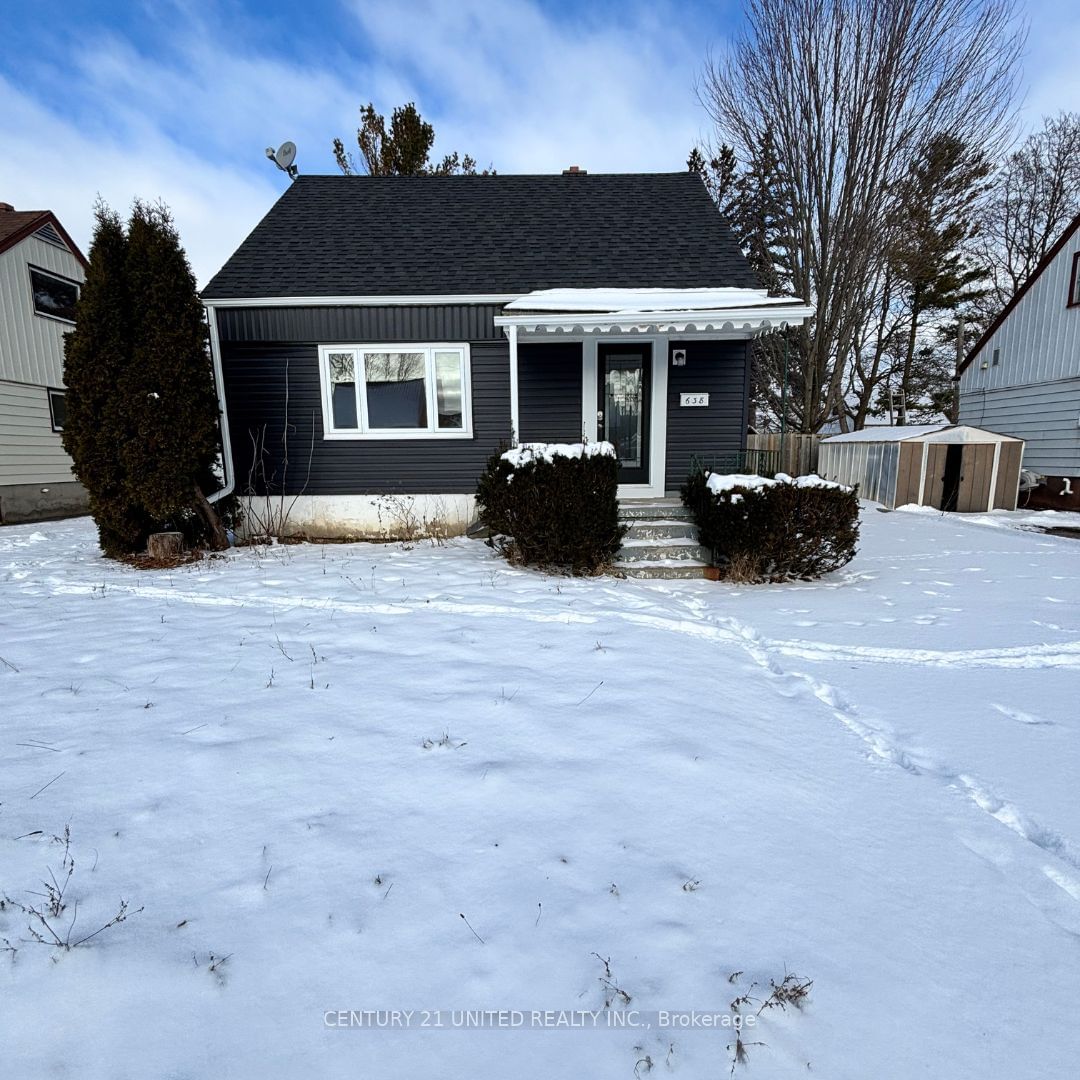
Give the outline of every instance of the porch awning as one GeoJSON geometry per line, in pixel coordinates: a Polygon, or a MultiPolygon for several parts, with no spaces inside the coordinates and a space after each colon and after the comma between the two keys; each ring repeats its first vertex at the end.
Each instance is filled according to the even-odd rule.
{"type": "Polygon", "coordinates": [[[517,328],[526,331],[575,333],[608,332],[704,332],[746,334],[788,325],[799,325],[813,317],[816,308],[795,297],[772,297],[765,290],[733,288],[673,290],[644,288],[636,289],[554,289],[534,291],[509,302],[494,320],[497,326],[517,328]]]}

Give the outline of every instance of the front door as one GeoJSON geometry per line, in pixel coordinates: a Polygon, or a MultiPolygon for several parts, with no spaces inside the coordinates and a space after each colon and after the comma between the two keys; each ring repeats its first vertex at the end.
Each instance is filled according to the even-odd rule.
{"type": "Polygon", "coordinates": [[[649,484],[649,422],[651,398],[651,345],[647,343],[635,344],[599,344],[598,349],[598,438],[613,443],[620,463],[619,480],[620,484],[649,484]]]}

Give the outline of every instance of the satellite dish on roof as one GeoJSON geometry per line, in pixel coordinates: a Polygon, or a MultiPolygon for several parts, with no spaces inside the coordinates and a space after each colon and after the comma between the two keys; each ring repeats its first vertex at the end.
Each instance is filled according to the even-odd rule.
{"type": "Polygon", "coordinates": [[[276,150],[275,160],[279,167],[287,171],[294,161],[296,156],[297,149],[295,144],[290,141],[286,141],[276,150]]]}
{"type": "Polygon", "coordinates": [[[291,179],[295,179],[298,171],[294,163],[297,151],[296,145],[291,141],[284,141],[276,151],[271,147],[266,148],[266,156],[280,169],[288,174],[291,179]]]}

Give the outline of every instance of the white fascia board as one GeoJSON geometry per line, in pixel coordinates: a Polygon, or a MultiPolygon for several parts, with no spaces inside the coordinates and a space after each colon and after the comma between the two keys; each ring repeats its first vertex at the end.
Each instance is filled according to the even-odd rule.
{"type": "Polygon", "coordinates": [[[651,330],[681,332],[691,328],[696,330],[739,331],[750,333],[786,325],[800,325],[814,316],[815,308],[809,305],[796,304],[704,311],[630,312],[582,314],[584,313],[500,315],[494,317],[494,325],[502,327],[516,326],[525,330],[550,330],[568,332],[596,332],[603,331],[636,332],[651,330]]]}
{"type": "Polygon", "coordinates": [[[203,299],[202,303],[209,308],[344,306],[400,306],[505,304],[517,298],[519,294],[479,294],[441,295],[336,296],[314,296],[223,299],[219,298],[203,299]]]}

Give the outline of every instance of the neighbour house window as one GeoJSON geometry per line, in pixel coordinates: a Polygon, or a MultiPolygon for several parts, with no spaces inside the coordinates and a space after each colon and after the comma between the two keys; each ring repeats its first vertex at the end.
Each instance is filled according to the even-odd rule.
{"type": "Polygon", "coordinates": [[[471,435],[468,346],[463,344],[405,345],[379,345],[322,346],[319,351],[324,403],[324,430],[327,438],[394,438],[459,437],[471,435]]]}
{"type": "Polygon", "coordinates": [[[48,389],[48,394],[52,431],[63,432],[66,415],[66,396],[63,390],[48,389]]]}
{"type": "Polygon", "coordinates": [[[34,310],[38,315],[73,323],[75,319],[75,307],[79,297],[79,287],[78,283],[31,266],[29,270],[34,310]]]}
{"type": "Polygon", "coordinates": [[[1080,306],[1080,252],[1077,252],[1073,257],[1069,289],[1068,306],[1072,307],[1076,306],[1080,306]]]}

